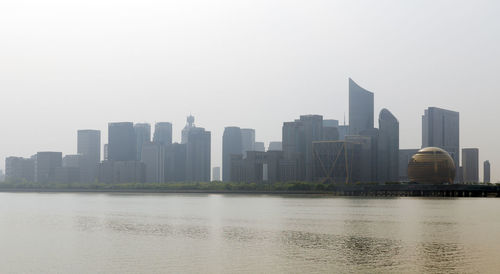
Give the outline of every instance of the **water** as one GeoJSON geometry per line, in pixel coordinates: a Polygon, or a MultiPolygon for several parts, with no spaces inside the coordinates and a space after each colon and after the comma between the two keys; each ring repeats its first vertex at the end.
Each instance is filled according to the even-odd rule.
{"type": "Polygon", "coordinates": [[[500,270],[500,199],[490,198],[427,199],[421,198],[375,199],[303,196],[213,195],[163,194],[155,195],[105,194],[0,193],[0,273],[167,273],[192,272],[215,273],[338,273],[355,272],[378,273],[420,273],[424,272],[469,273],[494,273],[500,270]]]}

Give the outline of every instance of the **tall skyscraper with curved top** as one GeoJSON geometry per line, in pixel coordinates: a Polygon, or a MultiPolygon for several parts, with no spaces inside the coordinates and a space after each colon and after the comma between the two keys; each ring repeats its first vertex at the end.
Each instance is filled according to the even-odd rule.
{"type": "Polygon", "coordinates": [[[371,92],[361,87],[357,84],[349,77],[349,135],[358,135],[365,130],[374,128],[374,94],[371,92]]]}

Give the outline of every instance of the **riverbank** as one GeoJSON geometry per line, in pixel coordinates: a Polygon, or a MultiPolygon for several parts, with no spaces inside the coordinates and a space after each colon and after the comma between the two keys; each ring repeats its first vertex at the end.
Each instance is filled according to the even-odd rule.
{"type": "Polygon", "coordinates": [[[500,187],[497,185],[487,185],[483,184],[469,185],[434,185],[412,184],[338,184],[294,183],[285,183],[266,185],[248,184],[218,183],[159,184],[133,184],[111,185],[94,184],[86,185],[34,185],[34,184],[18,186],[0,185],[0,192],[41,192],[82,193],[170,193],[215,194],[255,194],[259,195],[263,194],[280,195],[313,195],[346,196],[389,197],[500,197],[500,187]]]}

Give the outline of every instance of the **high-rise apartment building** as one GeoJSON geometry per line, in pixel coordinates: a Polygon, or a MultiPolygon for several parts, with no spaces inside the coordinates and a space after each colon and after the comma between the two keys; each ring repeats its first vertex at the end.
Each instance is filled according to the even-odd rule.
{"type": "Polygon", "coordinates": [[[462,179],[464,183],[479,183],[479,149],[475,148],[463,148],[462,151],[462,179]]]}
{"type": "Polygon", "coordinates": [[[371,92],[361,87],[349,78],[349,135],[359,135],[362,131],[374,128],[374,94],[371,92]]]}
{"type": "Polygon", "coordinates": [[[448,152],[453,159],[456,167],[457,167],[457,172],[456,181],[459,179],[458,172],[460,154],[459,147],[459,113],[457,112],[434,107],[430,107],[424,111],[422,118],[422,148],[429,147],[438,147],[443,149],[448,152]]]}
{"type": "Polygon", "coordinates": [[[133,123],[129,122],[121,122],[117,123],[108,123],[108,161],[135,161],[137,156],[136,151],[136,141],[134,128],[133,123]]]}

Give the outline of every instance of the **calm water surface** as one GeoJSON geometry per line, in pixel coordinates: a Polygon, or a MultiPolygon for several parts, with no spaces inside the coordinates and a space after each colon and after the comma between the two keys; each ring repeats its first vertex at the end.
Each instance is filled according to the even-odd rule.
{"type": "Polygon", "coordinates": [[[423,272],[470,273],[500,273],[500,199],[489,198],[431,199],[408,198],[388,199],[341,198],[331,197],[159,194],[161,195],[16,193],[0,193],[0,273],[167,273],[192,272],[215,273],[338,273],[355,272],[378,273],[419,273],[423,272]]]}

